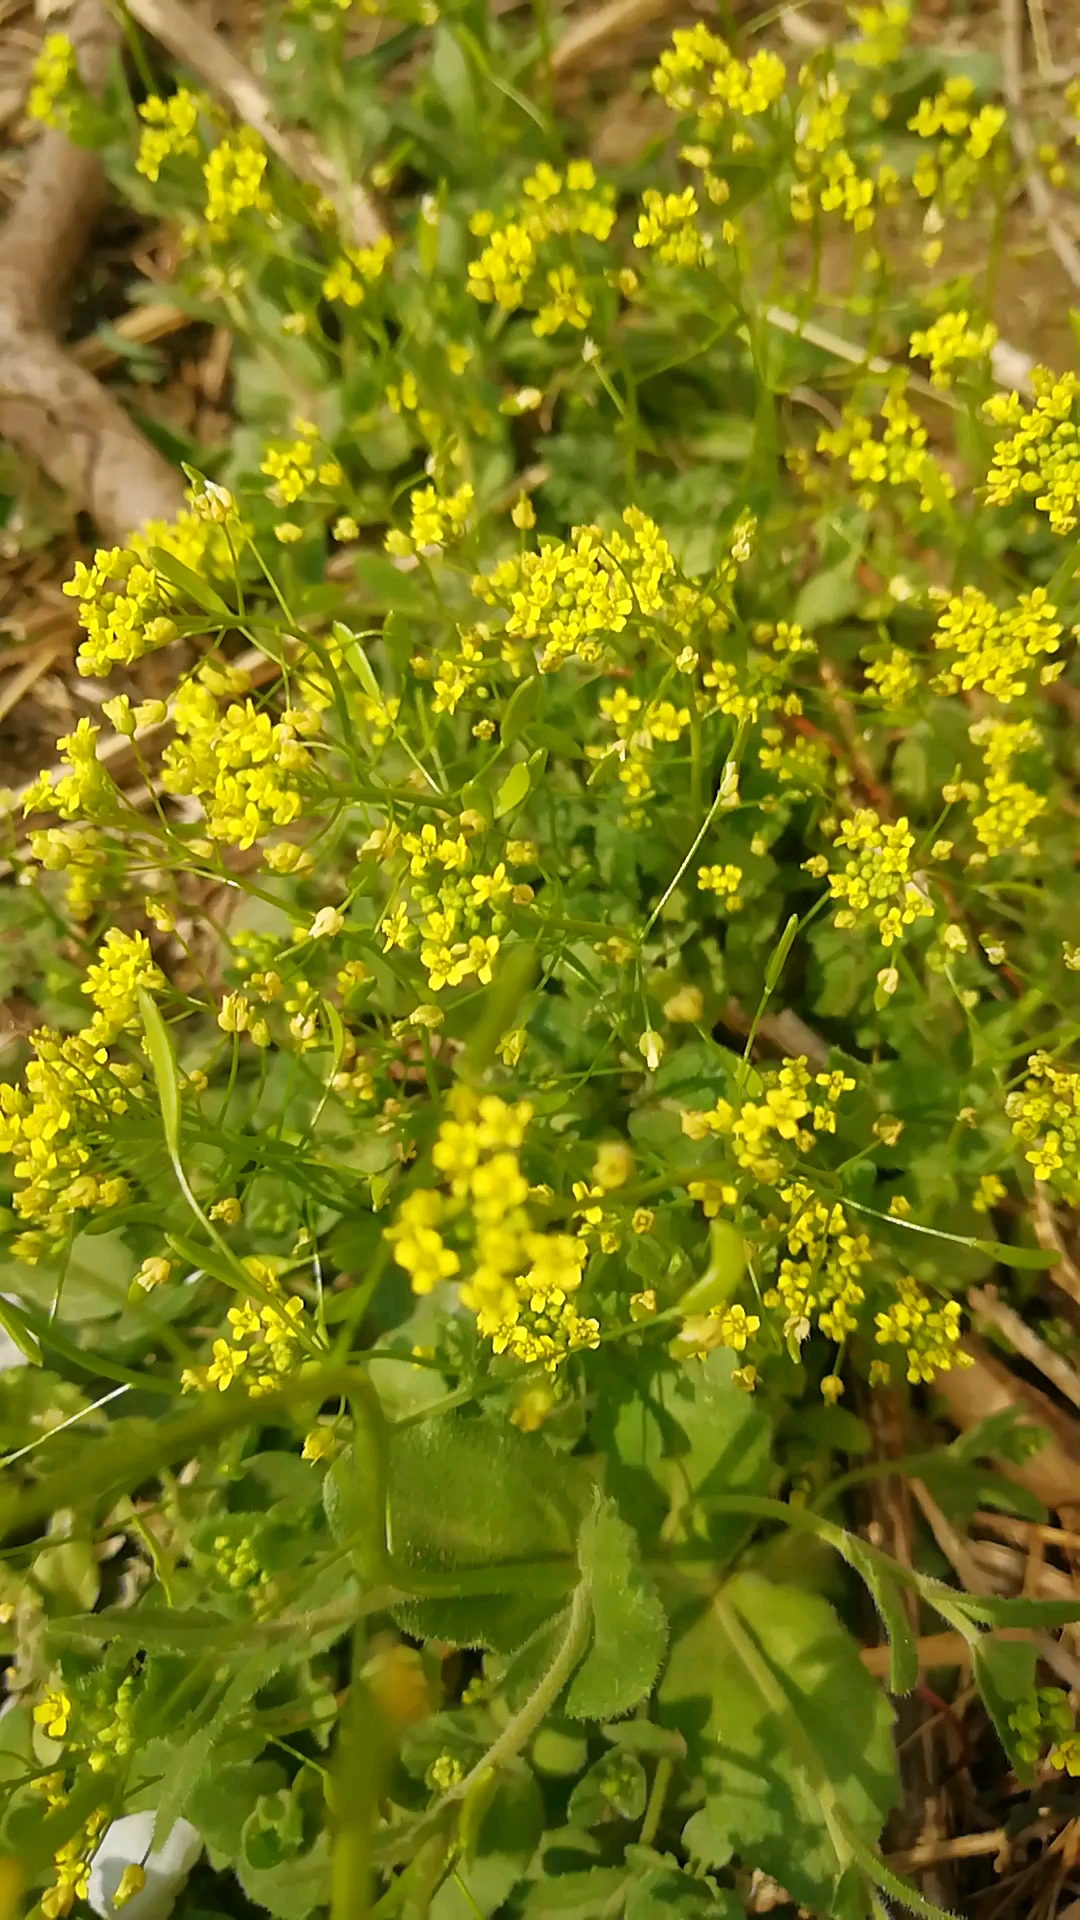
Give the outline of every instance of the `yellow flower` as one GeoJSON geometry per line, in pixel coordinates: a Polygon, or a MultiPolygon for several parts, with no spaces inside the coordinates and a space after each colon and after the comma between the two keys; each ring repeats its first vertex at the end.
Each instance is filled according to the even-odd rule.
{"type": "Polygon", "coordinates": [[[33,1721],[43,1728],[49,1738],[59,1741],[64,1739],[67,1732],[72,1708],[71,1700],[63,1690],[49,1690],[45,1697],[33,1710],[33,1721]]]}

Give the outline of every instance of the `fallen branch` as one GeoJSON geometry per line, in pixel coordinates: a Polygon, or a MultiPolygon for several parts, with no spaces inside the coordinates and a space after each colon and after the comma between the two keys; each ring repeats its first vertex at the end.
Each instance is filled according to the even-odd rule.
{"type": "MultiPolygon", "coordinates": [[[[62,349],[56,337],[66,290],[107,196],[99,156],[74,145],[62,131],[47,128],[32,150],[21,195],[0,230],[0,435],[37,462],[77,505],[88,511],[106,541],[120,541],[148,519],[173,519],[182,504],[181,479],[141,434],[118,403],[62,349]]],[[[96,95],[102,90],[118,32],[97,0],[81,0],[69,28],[84,83],[96,95]]]]}
{"type": "Polygon", "coordinates": [[[954,1424],[963,1431],[1006,1409],[1015,1409],[1047,1433],[1047,1443],[1022,1463],[999,1459],[1000,1471],[1029,1490],[1049,1508],[1058,1512],[1067,1530],[1080,1530],[1080,1433],[1075,1422],[1036,1387],[1017,1377],[972,1334],[962,1342],[972,1364],[936,1375],[934,1387],[954,1424]]]}
{"type": "Polygon", "coordinates": [[[348,237],[355,246],[371,246],[386,233],[385,225],[365,189],[344,179],[310,135],[280,127],[268,93],[247,65],[184,4],[184,0],[127,0],[130,16],[233,110],[239,119],[257,132],[269,150],[300,179],[312,184],[333,203],[348,237]]]}
{"type": "Polygon", "coordinates": [[[1052,1383],[1075,1406],[1080,1407],[1080,1376],[1063,1356],[1056,1353],[1024,1320],[1015,1310],[999,1299],[995,1287],[969,1289],[968,1300],[974,1314],[994,1325],[1016,1351],[1026,1359],[1052,1383]]]}
{"type": "Polygon", "coordinates": [[[654,20],[668,10],[672,0],[610,0],[608,4],[577,17],[556,44],[551,54],[550,69],[553,78],[564,78],[570,70],[588,65],[598,53],[613,44],[617,47],[630,33],[654,20]]]}

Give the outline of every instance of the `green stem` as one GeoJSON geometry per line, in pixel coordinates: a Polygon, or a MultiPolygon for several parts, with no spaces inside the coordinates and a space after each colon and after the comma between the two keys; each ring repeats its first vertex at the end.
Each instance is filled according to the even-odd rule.
{"type": "Polygon", "coordinates": [[[673,1762],[668,1757],[661,1757],[656,1767],[649,1799],[639,1836],[639,1843],[643,1846],[651,1846],[657,1834],[664,1803],[673,1772],[673,1762]]]}

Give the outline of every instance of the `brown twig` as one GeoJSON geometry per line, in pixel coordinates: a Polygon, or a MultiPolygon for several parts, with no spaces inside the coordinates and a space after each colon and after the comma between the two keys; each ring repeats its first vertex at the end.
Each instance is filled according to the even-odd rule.
{"type": "MultiPolygon", "coordinates": [[[[920,1636],[916,1643],[920,1671],[925,1672],[936,1668],[965,1667],[971,1664],[971,1646],[960,1632],[944,1631],[936,1634],[920,1636]]],[[[860,1657],[863,1664],[873,1676],[883,1678],[889,1673],[892,1655],[888,1644],[861,1649],[860,1657]]],[[[996,1637],[1004,1639],[1031,1640],[1032,1630],[1028,1628],[1000,1629],[996,1637]]]]}
{"type": "Polygon", "coordinates": [[[988,1832],[962,1835],[949,1839],[938,1840],[887,1856],[888,1865],[896,1872],[912,1872],[943,1861],[966,1859],[1007,1852],[1010,1842],[1003,1828],[988,1832]]]}
{"type": "Polygon", "coordinates": [[[131,17],[231,108],[238,118],[256,131],[270,151],[298,178],[314,186],[334,204],[346,233],[355,246],[371,246],[385,234],[386,228],[370,197],[360,185],[345,180],[311,136],[280,126],[268,93],[247,65],[184,4],[184,0],[127,0],[131,17]]]}
{"type": "Polygon", "coordinates": [[[1075,1406],[1080,1407],[1080,1377],[1064,1357],[1056,1353],[1024,1320],[1016,1311],[998,1298],[996,1287],[969,1289],[968,1301],[974,1313],[997,1328],[1013,1347],[1039,1371],[1075,1406]]]}
{"type": "Polygon", "coordinates": [[[1023,0],[1002,0],[1002,32],[1001,36],[1002,92],[1009,111],[1009,126],[1013,148],[1022,169],[1026,194],[1033,215],[1043,228],[1052,249],[1073,286],[1080,289],[1080,252],[1057,218],[1055,197],[1039,165],[1035,138],[1025,113],[1023,98],[1023,0]]]}
{"type": "Polygon", "coordinates": [[[601,50],[623,41],[635,30],[657,18],[669,9],[670,0],[610,0],[608,4],[577,17],[559,40],[551,53],[550,68],[553,78],[563,77],[573,68],[580,68],[590,63],[601,50]]]}
{"type": "MultiPolygon", "coordinates": [[[[59,346],[56,335],[67,287],[106,197],[99,156],[76,146],[60,130],[46,129],[32,151],[21,195],[0,230],[0,435],[37,461],[70,498],[89,512],[106,540],[121,540],[148,519],[173,519],[183,501],[180,478],[140,433],[117,402],[59,346]]],[[[93,94],[102,90],[118,32],[97,0],[80,0],[69,29],[84,82],[93,94]]]]}
{"type": "Polygon", "coordinates": [[[7,717],[58,657],[65,650],[66,642],[60,637],[38,643],[36,648],[0,690],[0,722],[7,717]]]}
{"type": "MultiPolygon", "coordinates": [[[[113,324],[112,333],[132,345],[149,345],[192,324],[191,315],[176,306],[156,302],[133,307],[113,324]]],[[[120,357],[119,350],[97,334],[92,334],[78,342],[71,348],[71,357],[90,372],[97,372],[114,364],[120,357]]]]}
{"type": "MultiPolygon", "coordinates": [[[[913,1495],[939,1547],[954,1569],[966,1590],[975,1595],[987,1596],[993,1593],[994,1587],[971,1546],[956,1530],[920,1480],[912,1478],[910,1482],[913,1495]]],[[[1036,1632],[1033,1638],[1039,1657],[1047,1663],[1068,1688],[1073,1688],[1080,1680],[1080,1665],[1068,1650],[1047,1634],[1036,1632]]],[[[1075,1590],[1069,1581],[1068,1594],[1071,1599],[1075,1590]]]]}
{"type": "Polygon", "coordinates": [[[1049,1271],[1048,1277],[1076,1303],[1080,1305],[1080,1271],[1070,1257],[1059,1233],[1048,1188],[1043,1182],[1036,1181],[1032,1209],[1032,1224],[1039,1243],[1044,1249],[1057,1255],[1057,1262],[1049,1271]]]}
{"type": "Polygon", "coordinates": [[[936,1375],[934,1388],[955,1425],[964,1431],[994,1414],[1011,1408],[1047,1432],[1046,1444],[1021,1463],[1000,1460],[1001,1470],[1059,1513],[1067,1529],[1080,1520],[1080,1432],[1075,1421],[1032,1384],[1017,1377],[972,1334],[961,1343],[972,1364],[936,1375]]]}

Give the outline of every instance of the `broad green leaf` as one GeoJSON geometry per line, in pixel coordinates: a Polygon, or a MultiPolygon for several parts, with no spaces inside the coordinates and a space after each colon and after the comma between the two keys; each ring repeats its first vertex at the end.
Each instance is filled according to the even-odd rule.
{"type": "Polygon", "coordinates": [[[277,1760],[263,1759],[253,1764],[217,1766],[212,1777],[204,1780],[189,1797],[187,1815],[209,1846],[231,1857],[239,1855],[242,1829],[262,1796],[275,1793],[287,1784],[287,1776],[277,1760]]]}
{"type": "Polygon", "coordinates": [[[396,1581],[440,1586],[446,1597],[413,1601],[397,1611],[402,1624],[420,1638],[438,1638],[459,1645],[487,1645],[507,1652],[521,1645],[542,1622],[565,1605],[567,1591],[577,1578],[575,1541],[589,1496],[587,1476],[572,1460],[556,1455],[539,1435],[524,1435],[508,1424],[455,1414],[391,1432],[388,1465],[388,1536],[396,1581]],[[487,1574],[470,1588],[469,1573],[487,1574]]]}
{"type": "Polygon", "coordinates": [[[810,632],[845,618],[859,605],[863,595],[853,576],[853,563],[846,559],[840,565],[818,573],[805,583],[797,595],[791,616],[792,621],[810,632]]]}
{"type": "Polygon", "coordinates": [[[581,1871],[547,1875],[531,1886],[522,1903],[525,1915],[558,1914],[564,1920],[596,1920],[608,1910],[627,1883],[628,1876],[624,1868],[598,1866],[581,1871]]]}
{"type": "Polygon", "coordinates": [[[504,708],[500,723],[500,737],[505,745],[511,745],[529,724],[539,708],[541,685],[539,675],[533,674],[520,682],[504,708]]]}
{"type": "MultiPolygon", "coordinates": [[[[606,1484],[623,1513],[632,1515],[640,1537],[649,1538],[665,1523],[671,1537],[682,1537],[685,1529],[679,1516],[690,1513],[694,1502],[721,1493],[767,1493],[772,1483],[769,1423],[758,1402],[731,1381],[738,1358],[727,1350],[716,1350],[703,1361],[681,1364],[661,1356],[650,1373],[640,1357],[612,1380],[590,1426],[595,1442],[609,1454],[606,1484]]],[[[741,1516],[710,1513],[707,1520],[709,1539],[719,1561],[728,1559],[747,1536],[750,1524],[741,1516]]]]}
{"type": "Polygon", "coordinates": [[[625,1920],[744,1920],[745,1909],[735,1894],[727,1890],[718,1890],[710,1882],[669,1866],[656,1866],[633,1880],[625,1905],[625,1920]]]}
{"type": "Polygon", "coordinates": [[[481,1817],[469,1855],[442,1884],[431,1905],[431,1920],[483,1920],[503,1905],[526,1870],[542,1834],[544,1822],[543,1796],[531,1772],[521,1767],[500,1777],[481,1817]]]}
{"type": "Polygon", "coordinates": [[[647,1776],[641,1761],[632,1752],[616,1750],[607,1753],[592,1765],[575,1786],[568,1802],[567,1817],[572,1824],[589,1828],[617,1819],[639,1821],[644,1813],[647,1794],[647,1776]]]}
{"type": "Polygon", "coordinates": [[[242,1856],[235,1865],[236,1877],[247,1897],[279,1920],[311,1920],[311,1916],[328,1903],[330,1887],[330,1843],[326,1834],[322,1832],[310,1849],[267,1869],[254,1868],[242,1856]]]}
{"type": "Polygon", "coordinates": [[[592,1605],[592,1638],[590,1648],[569,1686],[564,1706],[572,1718],[609,1719],[634,1708],[652,1689],[664,1654],[667,1638],[667,1623],[662,1605],[640,1567],[636,1534],[619,1516],[613,1500],[600,1500],[581,1528],[579,1556],[582,1577],[589,1582],[592,1605]]]}
{"type": "Polygon", "coordinates": [[[970,1645],[973,1678],[1011,1764],[1019,1780],[1028,1785],[1035,1780],[1034,1768],[1019,1752],[1019,1737],[1009,1718],[1018,1708],[1032,1701],[1036,1688],[1036,1648],[1031,1640],[1005,1640],[993,1634],[979,1635],[970,1645]]]}
{"type": "Polygon", "coordinates": [[[172,554],[159,547],[150,547],[149,554],[154,567],[168,582],[205,612],[228,617],[232,613],[223,597],[199,575],[172,554]]]}
{"type": "Polygon", "coordinates": [[[743,1863],[771,1874],[799,1901],[820,1913],[834,1913],[834,1892],[847,1861],[839,1857],[822,1807],[822,1795],[832,1796],[849,1824],[873,1847],[897,1794],[896,1762],[891,1737],[892,1712],[884,1695],[865,1671],[856,1644],[824,1599],[800,1589],[777,1586],[751,1571],[730,1578],[721,1595],[673,1646],[658,1697],[658,1718],[682,1732],[705,1785],[707,1824],[715,1843],[728,1844],[743,1863]]]}
{"type": "Polygon", "coordinates": [[[523,761],[513,765],[495,795],[494,809],[496,819],[500,819],[521,805],[529,792],[530,782],[529,764],[523,761]]]}

